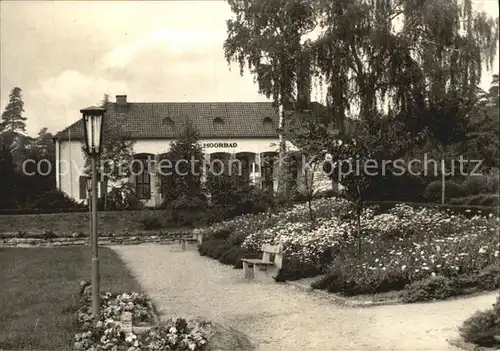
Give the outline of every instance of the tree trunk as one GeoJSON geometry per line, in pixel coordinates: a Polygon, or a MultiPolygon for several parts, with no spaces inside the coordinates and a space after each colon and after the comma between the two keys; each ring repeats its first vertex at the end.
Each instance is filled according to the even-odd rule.
{"type": "Polygon", "coordinates": [[[307,169],[304,169],[305,172],[304,177],[305,186],[307,194],[307,198],[309,215],[310,221],[312,222],[314,221],[314,217],[311,203],[313,196],[312,181],[311,179],[311,183],[308,182],[308,178],[307,169]]]}
{"type": "Polygon", "coordinates": [[[311,202],[311,197],[309,197],[308,201],[309,217],[311,222],[314,222],[314,218],[313,213],[311,202]]]}
{"type": "Polygon", "coordinates": [[[279,148],[278,171],[278,195],[281,197],[286,196],[286,189],[285,172],[283,163],[283,159],[286,153],[286,146],[285,139],[283,134],[285,114],[285,110],[283,105],[280,101],[279,110],[279,148]]]}
{"type": "Polygon", "coordinates": [[[362,196],[359,185],[358,183],[357,187],[357,191],[358,199],[356,202],[357,225],[357,250],[358,254],[361,254],[361,218],[363,207],[362,196]]]}
{"type": "Polygon", "coordinates": [[[360,219],[361,215],[358,211],[357,218],[357,253],[360,254],[361,254],[361,228],[360,219]]]}

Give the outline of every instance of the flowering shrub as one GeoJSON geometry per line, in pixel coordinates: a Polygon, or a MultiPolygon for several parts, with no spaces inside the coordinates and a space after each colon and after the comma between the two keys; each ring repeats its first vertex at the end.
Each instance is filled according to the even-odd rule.
{"type": "Polygon", "coordinates": [[[81,287],[81,307],[77,313],[77,321],[80,331],[75,336],[73,350],[80,351],[114,350],[119,351],[152,351],[175,350],[204,350],[207,340],[207,333],[206,324],[190,321],[180,318],[173,318],[165,323],[145,331],[137,335],[133,333],[125,336],[118,321],[123,312],[132,312],[132,321],[134,325],[153,322],[153,317],[148,298],[144,295],[136,293],[127,293],[119,295],[114,295],[108,292],[101,295],[101,313],[100,320],[94,325],[91,303],[91,284],[82,280],[81,287]]]}
{"type": "Polygon", "coordinates": [[[431,208],[415,208],[405,205],[398,205],[383,214],[374,207],[365,209],[361,215],[362,239],[362,253],[358,254],[355,247],[356,224],[351,205],[348,201],[336,198],[326,198],[313,201],[312,206],[317,221],[310,223],[307,204],[300,204],[273,214],[245,215],[213,225],[209,231],[227,230],[230,234],[223,242],[227,246],[240,246],[252,252],[260,251],[262,244],[283,244],[285,257],[321,267],[328,267],[328,277],[316,287],[349,294],[371,293],[402,289],[408,284],[439,275],[452,279],[468,276],[473,285],[483,289],[494,289],[500,287],[500,282],[487,267],[498,266],[500,246],[497,231],[500,218],[491,216],[468,216],[450,213],[431,208]],[[489,277],[487,284],[481,284],[477,278],[482,275],[489,277]]]}

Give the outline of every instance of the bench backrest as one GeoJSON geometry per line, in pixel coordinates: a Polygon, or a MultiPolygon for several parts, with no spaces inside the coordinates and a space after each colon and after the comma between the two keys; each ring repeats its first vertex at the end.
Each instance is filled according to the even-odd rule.
{"type": "Polygon", "coordinates": [[[201,232],[193,232],[192,238],[195,239],[197,239],[200,244],[203,242],[203,233],[201,232]]]}
{"type": "Polygon", "coordinates": [[[261,248],[261,251],[270,253],[277,254],[282,252],[282,247],[281,245],[277,245],[263,244],[261,248]]]}
{"type": "Polygon", "coordinates": [[[282,245],[275,245],[263,244],[261,250],[263,253],[262,260],[268,262],[274,262],[276,267],[281,270],[283,258],[282,252],[283,250],[282,245]]]}

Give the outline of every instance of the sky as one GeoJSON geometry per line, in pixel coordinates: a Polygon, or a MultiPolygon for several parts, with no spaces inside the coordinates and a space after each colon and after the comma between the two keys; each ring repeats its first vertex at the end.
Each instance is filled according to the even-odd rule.
{"type": "MultiPolygon", "coordinates": [[[[242,77],[236,64],[229,66],[224,57],[223,44],[226,37],[226,20],[233,16],[226,1],[11,1],[1,0],[0,5],[0,110],[4,111],[10,90],[15,86],[22,87],[28,135],[35,136],[42,127],[47,127],[54,134],[81,118],[79,109],[98,104],[105,93],[109,93],[113,102],[115,95],[126,94],[130,102],[206,102],[229,101],[268,101],[259,92],[252,76],[248,72],[242,77]]],[[[498,0],[477,0],[475,6],[493,16],[498,16],[498,0]]],[[[492,72],[484,72],[482,86],[488,88],[492,72]]],[[[498,55],[494,66],[498,73],[498,55]]],[[[321,99],[313,91],[313,99],[321,99]]]]}

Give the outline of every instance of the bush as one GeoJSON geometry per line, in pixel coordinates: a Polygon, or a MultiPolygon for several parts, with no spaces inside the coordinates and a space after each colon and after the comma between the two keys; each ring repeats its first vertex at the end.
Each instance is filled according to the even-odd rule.
{"type": "Polygon", "coordinates": [[[221,219],[229,218],[249,213],[257,213],[267,211],[271,205],[272,200],[269,195],[259,188],[247,183],[240,177],[236,175],[227,175],[229,174],[216,175],[210,174],[206,183],[207,190],[211,195],[211,204],[220,214],[221,219]]]}
{"type": "MultiPolygon", "coordinates": [[[[368,200],[387,201],[403,201],[420,202],[425,200],[424,196],[427,183],[425,178],[408,174],[398,175],[387,174],[387,175],[370,179],[370,184],[366,192],[366,196],[368,200]]],[[[439,199],[441,189],[439,185],[439,199]]]]}
{"type": "Polygon", "coordinates": [[[314,277],[321,274],[321,269],[313,264],[307,263],[297,259],[289,258],[285,256],[283,259],[283,267],[279,270],[278,274],[275,279],[278,282],[291,281],[298,280],[303,278],[307,278],[314,277]]]}
{"type": "Polygon", "coordinates": [[[141,222],[145,230],[155,230],[160,229],[164,226],[163,225],[161,221],[158,217],[149,215],[145,218],[141,220],[141,222]]]}
{"type": "Polygon", "coordinates": [[[224,240],[228,239],[232,232],[230,229],[218,229],[209,234],[208,233],[208,238],[220,239],[224,240]]]}
{"type": "Polygon", "coordinates": [[[500,295],[492,309],[484,311],[478,311],[463,323],[463,325],[458,329],[460,334],[465,341],[484,347],[500,347],[500,341],[494,338],[500,336],[500,295]]]}
{"type": "Polygon", "coordinates": [[[453,281],[445,276],[437,275],[436,276],[427,278],[420,281],[413,282],[405,287],[402,297],[404,302],[411,303],[420,301],[439,300],[446,299],[454,295],[453,281]]]}
{"type": "Polygon", "coordinates": [[[238,269],[244,268],[241,259],[244,258],[250,259],[253,258],[255,259],[263,257],[261,253],[255,252],[250,251],[241,247],[231,246],[227,251],[223,253],[219,259],[219,262],[225,264],[234,266],[232,267],[238,269]]]}
{"type": "MultiPolygon", "coordinates": [[[[432,201],[437,201],[441,199],[442,187],[442,183],[439,179],[430,183],[425,189],[424,196],[427,200],[432,201]]],[[[451,198],[460,197],[464,195],[464,188],[459,184],[453,181],[445,181],[445,195],[447,199],[451,198]]]]}
{"type": "Polygon", "coordinates": [[[237,243],[242,240],[231,238],[229,236],[231,232],[227,230],[218,230],[207,235],[208,238],[204,239],[198,249],[201,256],[207,256],[216,259],[222,264],[231,265],[235,268],[242,268],[241,258],[260,258],[262,253],[253,252],[241,247],[237,243]]]}
{"type": "Polygon", "coordinates": [[[207,204],[205,200],[199,197],[195,197],[181,196],[181,197],[171,202],[167,207],[170,214],[170,221],[181,226],[188,225],[204,224],[208,215],[207,212],[207,204]]]}
{"type": "Polygon", "coordinates": [[[468,196],[472,195],[483,194],[492,194],[498,193],[499,187],[499,175],[479,175],[477,176],[470,176],[462,183],[462,187],[464,190],[464,195],[468,196]]]}
{"type": "Polygon", "coordinates": [[[105,200],[102,196],[98,202],[98,208],[103,209],[111,211],[116,210],[135,210],[144,208],[143,203],[139,199],[136,193],[134,188],[129,184],[125,184],[121,186],[113,187],[108,193],[105,200]]]}
{"type": "Polygon", "coordinates": [[[338,264],[335,270],[329,269],[328,274],[311,286],[316,289],[323,289],[333,293],[340,293],[346,296],[351,296],[363,294],[370,294],[387,292],[396,290],[400,290],[409,282],[404,276],[393,275],[389,272],[375,272],[369,275],[357,270],[350,269],[347,267],[340,269],[338,264]]]}
{"type": "Polygon", "coordinates": [[[464,205],[492,207],[498,207],[500,204],[500,198],[498,194],[479,194],[471,196],[467,197],[455,198],[449,200],[449,203],[453,205],[464,205]]]}
{"type": "Polygon", "coordinates": [[[220,239],[206,239],[204,238],[203,242],[199,245],[198,249],[201,256],[207,256],[213,258],[215,255],[215,251],[219,245],[224,241],[220,239]]]}
{"type": "Polygon", "coordinates": [[[41,237],[45,240],[47,240],[59,237],[54,233],[54,232],[50,230],[46,230],[42,235],[41,237]]]}
{"type": "Polygon", "coordinates": [[[71,208],[84,207],[68,196],[64,192],[57,190],[51,190],[42,194],[34,200],[33,207],[37,208],[50,209],[71,208]]]}
{"type": "Polygon", "coordinates": [[[500,287],[500,267],[496,264],[491,264],[482,269],[477,276],[477,283],[479,287],[483,290],[487,290],[487,291],[499,289],[500,287]]]}

